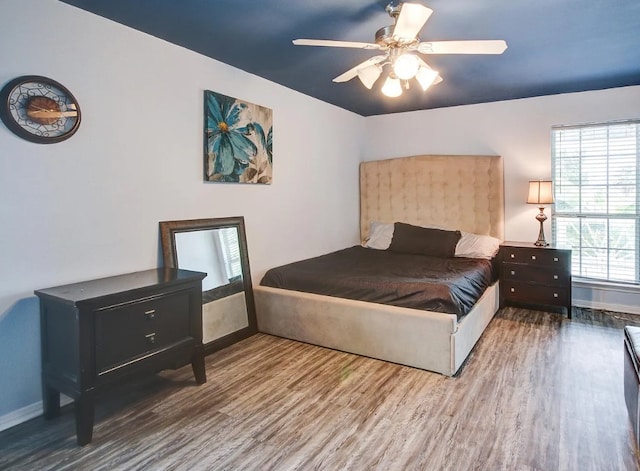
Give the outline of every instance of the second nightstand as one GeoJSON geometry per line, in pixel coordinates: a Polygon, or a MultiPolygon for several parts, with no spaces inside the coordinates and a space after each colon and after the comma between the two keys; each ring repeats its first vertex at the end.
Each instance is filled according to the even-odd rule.
{"type": "Polygon", "coordinates": [[[500,248],[500,305],[523,304],[539,306],[548,306],[563,307],[567,309],[568,317],[571,318],[571,250],[556,248],[552,246],[538,247],[530,243],[518,242],[504,242],[500,248]]]}

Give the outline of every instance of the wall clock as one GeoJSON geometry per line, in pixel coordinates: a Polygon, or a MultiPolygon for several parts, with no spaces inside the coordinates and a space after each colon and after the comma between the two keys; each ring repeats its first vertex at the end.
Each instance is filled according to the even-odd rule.
{"type": "Polygon", "coordinates": [[[81,116],[80,108],[77,101],[68,89],[54,80],[42,76],[30,75],[16,78],[7,83],[0,92],[0,118],[11,131],[20,137],[29,141],[43,144],[60,142],[72,136],[77,130],[80,124],[81,116]]]}

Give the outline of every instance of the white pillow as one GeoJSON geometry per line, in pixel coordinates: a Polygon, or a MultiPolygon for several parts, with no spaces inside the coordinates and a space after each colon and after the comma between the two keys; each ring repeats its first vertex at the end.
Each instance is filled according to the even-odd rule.
{"type": "Polygon", "coordinates": [[[489,259],[493,258],[497,254],[501,242],[499,239],[485,235],[479,235],[462,231],[461,232],[462,235],[456,246],[454,257],[463,257],[489,259]]]}
{"type": "Polygon", "coordinates": [[[380,250],[386,250],[390,246],[394,231],[394,224],[390,223],[372,222],[370,225],[369,236],[363,245],[365,247],[380,250]]]}

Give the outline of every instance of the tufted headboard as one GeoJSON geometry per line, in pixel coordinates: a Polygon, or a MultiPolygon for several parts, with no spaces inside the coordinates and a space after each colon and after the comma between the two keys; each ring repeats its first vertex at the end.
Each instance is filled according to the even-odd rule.
{"type": "Polygon", "coordinates": [[[502,158],[498,156],[488,156],[427,155],[366,162],[360,163],[360,229],[362,241],[367,238],[370,222],[375,221],[391,223],[398,221],[416,225],[435,226],[497,237],[502,240],[504,236],[504,195],[502,158]]]}

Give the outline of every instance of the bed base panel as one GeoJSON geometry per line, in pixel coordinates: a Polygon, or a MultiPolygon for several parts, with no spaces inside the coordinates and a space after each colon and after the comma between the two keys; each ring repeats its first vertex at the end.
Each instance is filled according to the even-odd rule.
{"type": "Polygon", "coordinates": [[[457,372],[497,310],[498,306],[498,283],[489,287],[470,313],[459,323],[455,315],[397,307],[261,286],[254,288],[259,331],[290,339],[431,371],[451,376],[457,372]]]}
{"type": "Polygon", "coordinates": [[[459,323],[458,330],[452,337],[452,370],[454,375],[458,371],[471,352],[495,314],[499,309],[499,283],[497,282],[488,288],[483,295],[474,306],[468,315],[459,323]]]}

